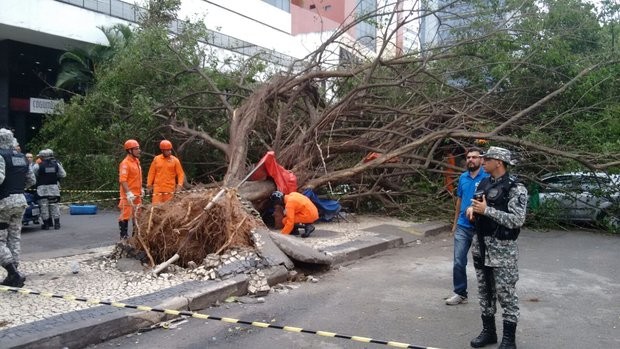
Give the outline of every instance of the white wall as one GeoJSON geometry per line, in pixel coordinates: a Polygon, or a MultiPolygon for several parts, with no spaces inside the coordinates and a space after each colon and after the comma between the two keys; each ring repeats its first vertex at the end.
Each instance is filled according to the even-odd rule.
{"type": "Polygon", "coordinates": [[[66,49],[68,45],[60,46],[63,38],[83,42],[101,44],[107,44],[105,37],[97,26],[110,26],[116,23],[128,23],[122,20],[63,3],[51,0],[0,0],[0,39],[8,38],[19,41],[23,41],[44,46],[62,49],[66,49]],[[49,38],[50,35],[58,37],[57,39],[49,38]],[[29,38],[30,36],[30,41],[24,41],[29,38]]]}
{"type": "Polygon", "coordinates": [[[204,19],[207,28],[251,43],[269,49],[292,56],[297,42],[290,34],[291,24],[290,13],[283,11],[260,0],[222,1],[184,0],[178,15],[179,19],[189,19],[193,20],[204,19]]]}
{"type": "MultiPolygon", "coordinates": [[[[0,0],[0,40],[8,39],[61,49],[66,49],[78,42],[101,44],[107,44],[105,37],[97,26],[110,26],[117,23],[131,24],[121,19],[53,0],[0,0]]],[[[183,0],[178,16],[179,19],[204,20],[207,28],[259,46],[292,56],[297,52],[298,40],[290,35],[291,23],[290,13],[286,12],[259,0],[213,0],[209,1],[199,0],[183,0]]],[[[125,2],[144,6],[146,0],[125,0],[125,2]]]]}

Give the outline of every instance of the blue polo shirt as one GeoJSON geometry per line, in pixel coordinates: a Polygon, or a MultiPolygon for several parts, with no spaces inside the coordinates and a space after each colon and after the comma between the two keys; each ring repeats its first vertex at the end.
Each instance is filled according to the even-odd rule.
{"type": "Polygon", "coordinates": [[[485,178],[489,176],[481,166],[476,177],[472,178],[469,171],[466,171],[460,175],[456,194],[461,200],[460,212],[458,218],[457,225],[467,228],[473,228],[473,226],[467,217],[465,213],[467,209],[471,204],[471,200],[480,182],[485,178]]]}

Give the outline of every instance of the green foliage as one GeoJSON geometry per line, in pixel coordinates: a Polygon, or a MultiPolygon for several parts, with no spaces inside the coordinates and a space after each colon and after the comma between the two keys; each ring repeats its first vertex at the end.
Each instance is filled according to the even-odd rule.
{"type": "Polygon", "coordinates": [[[118,24],[108,28],[100,28],[106,37],[109,44],[108,46],[100,45],[94,45],[87,49],[75,48],[62,54],[59,58],[60,70],[56,79],[55,87],[59,89],[67,90],[78,93],[84,93],[94,85],[96,72],[99,66],[108,62],[129,40],[132,32],[129,26],[118,24]]]}
{"type": "Polygon", "coordinates": [[[126,154],[122,147],[125,140],[131,138],[138,140],[143,150],[142,163],[145,177],[152,157],[159,153],[158,144],[162,138],[171,140],[189,178],[205,182],[221,178],[226,168],[212,165],[225,163],[224,153],[212,149],[198,138],[179,137],[168,126],[173,121],[216,137],[225,143],[228,133],[228,116],[217,95],[203,76],[208,76],[220,90],[234,95],[227,101],[235,107],[248,92],[244,85],[253,83],[264,70],[266,65],[230,60],[225,64],[207,50],[198,39],[206,37],[207,33],[203,24],[186,23],[183,32],[173,36],[169,34],[166,20],[175,11],[178,1],[151,1],[151,17],[145,19],[142,27],[130,33],[119,27],[102,30],[110,35],[110,43],[117,42],[104,50],[99,46],[76,53],[67,53],[64,59],[82,63],[90,87],[84,91],[85,95],[75,95],[66,106],[63,115],[49,116],[32,146],[37,149],[49,147],[55,150],[68,172],[65,188],[87,189],[96,188],[114,189],[118,187],[117,165],[126,154]]]}
{"type": "Polygon", "coordinates": [[[490,89],[495,86],[497,92],[492,96],[499,110],[506,109],[509,114],[527,107],[567,83],[587,67],[600,65],[559,96],[555,97],[518,124],[511,125],[511,130],[515,136],[537,141],[551,148],[581,152],[600,152],[603,159],[608,154],[620,152],[618,141],[618,108],[620,104],[617,93],[620,89],[620,63],[604,64],[618,59],[618,55],[609,55],[607,32],[600,22],[592,5],[576,0],[545,0],[538,2],[506,1],[506,7],[491,10],[481,5],[478,10],[482,14],[469,30],[460,30],[459,39],[468,41],[453,47],[457,57],[436,66],[448,79],[455,81],[466,81],[464,88],[471,92],[490,89]],[[496,12],[512,18],[505,30],[497,27],[496,18],[487,14],[496,12]],[[505,102],[511,103],[505,107],[500,104],[505,102]]]}
{"type": "Polygon", "coordinates": [[[549,201],[537,207],[528,207],[528,214],[526,220],[526,226],[536,229],[556,229],[568,224],[560,218],[560,208],[557,202],[549,201]]]}

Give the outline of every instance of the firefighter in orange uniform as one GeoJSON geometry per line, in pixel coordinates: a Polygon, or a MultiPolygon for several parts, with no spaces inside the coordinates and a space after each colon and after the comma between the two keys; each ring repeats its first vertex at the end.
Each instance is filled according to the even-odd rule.
{"type": "Polygon", "coordinates": [[[120,201],[118,206],[120,210],[119,222],[120,234],[121,239],[128,239],[128,225],[129,219],[133,217],[134,211],[142,202],[143,191],[142,186],[142,172],[139,160],[141,152],[139,144],[135,139],[130,139],[125,142],[124,147],[127,153],[126,156],[119,166],[120,201]]]}
{"type": "Polygon", "coordinates": [[[170,200],[173,196],[174,192],[182,190],[185,176],[180,162],[178,158],[172,155],[172,142],[163,139],[160,143],[160,149],[163,153],[154,157],[149,170],[147,180],[147,190],[153,193],[152,202],[154,204],[162,203],[170,200]]]}
{"type": "Polygon", "coordinates": [[[297,229],[302,227],[299,223],[303,223],[304,232],[301,235],[302,238],[307,238],[315,229],[313,224],[319,217],[318,210],[314,204],[304,195],[296,192],[292,192],[286,195],[279,191],[276,191],[271,194],[271,200],[274,205],[279,205],[284,207],[284,210],[283,227],[280,233],[288,235],[298,235],[297,229]]]}

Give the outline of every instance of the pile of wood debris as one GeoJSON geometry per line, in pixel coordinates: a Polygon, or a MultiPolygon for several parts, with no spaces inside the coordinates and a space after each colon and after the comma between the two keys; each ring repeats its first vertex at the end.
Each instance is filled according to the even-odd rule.
{"type": "Polygon", "coordinates": [[[127,242],[134,248],[145,253],[151,266],[162,263],[177,253],[180,257],[177,264],[185,268],[190,261],[200,264],[208,254],[219,254],[229,249],[236,248],[253,247],[251,235],[251,230],[264,225],[260,218],[251,213],[246,204],[242,203],[235,189],[228,189],[207,209],[208,204],[220,193],[218,189],[213,189],[187,193],[176,194],[173,199],[165,203],[153,206],[148,205],[141,208],[137,216],[133,237],[127,242]]]}

